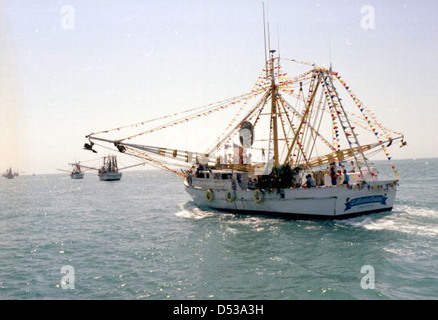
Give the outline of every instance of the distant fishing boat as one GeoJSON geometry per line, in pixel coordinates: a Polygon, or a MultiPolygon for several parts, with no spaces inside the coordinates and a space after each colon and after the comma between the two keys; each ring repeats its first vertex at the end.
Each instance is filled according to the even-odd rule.
{"type": "MultiPolygon", "coordinates": [[[[384,127],[376,118],[373,112],[363,104],[339,74],[331,68],[319,67],[314,63],[282,58],[269,48],[265,55],[265,66],[252,90],[248,93],[199,108],[195,108],[130,125],[89,134],[85,149],[90,150],[97,141],[111,143],[122,153],[143,159],[152,165],[172,172],[183,178],[185,189],[199,207],[216,209],[228,212],[275,215],[296,218],[346,218],[359,215],[393,210],[399,177],[387,149],[400,141],[401,146],[407,145],[402,134],[384,127]],[[229,109],[235,110],[225,124],[222,132],[207,150],[199,152],[183,150],[172,146],[153,146],[141,142],[140,138],[147,139],[152,133],[202,119],[229,109]],[[385,155],[394,174],[393,178],[380,180],[378,171],[368,159],[380,151],[385,155]],[[308,68],[304,72],[291,76],[283,70],[283,63],[294,63],[294,70],[308,68]],[[115,139],[100,136],[106,134],[120,135],[123,130],[128,133],[115,139]]],[[[202,128],[208,131],[224,119],[218,116],[202,128]]]]}
{"type": "Polygon", "coordinates": [[[81,166],[80,162],[77,162],[73,163],[69,163],[70,166],[72,166],[72,170],[70,171],[62,169],[58,169],[59,171],[68,172],[70,173],[70,177],[73,179],[83,179],[84,177],[84,173],[81,166]]]}
{"type": "Polygon", "coordinates": [[[103,158],[103,163],[98,172],[99,179],[102,181],[116,181],[121,179],[122,175],[118,168],[117,160],[116,156],[108,156],[103,158]]]}
{"type": "Polygon", "coordinates": [[[8,168],[5,173],[2,174],[2,176],[8,179],[14,179],[15,176],[17,176],[13,173],[12,168],[8,168]]]}
{"type": "Polygon", "coordinates": [[[103,157],[101,167],[94,167],[77,163],[73,165],[77,165],[79,169],[93,170],[97,171],[98,178],[102,181],[119,181],[122,177],[122,173],[119,171],[138,166],[144,165],[144,162],[137,164],[128,166],[121,168],[118,167],[117,157],[114,155],[110,155],[103,157]]]}
{"type": "Polygon", "coordinates": [[[84,173],[81,168],[81,166],[79,162],[75,163],[72,163],[70,164],[73,168],[70,174],[72,179],[83,179],[84,177],[84,173]]]}

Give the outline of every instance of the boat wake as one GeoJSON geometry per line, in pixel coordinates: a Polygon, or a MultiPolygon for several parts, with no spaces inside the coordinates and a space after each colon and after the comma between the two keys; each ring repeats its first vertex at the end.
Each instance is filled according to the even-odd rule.
{"type": "Polygon", "coordinates": [[[205,211],[196,206],[192,201],[187,201],[189,202],[177,204],[178,207],[180,211],[175,214],[177,216],[182,218],[195,219],[197,220],[215,216],[215,213],[210,211],[205,211]]]}
{"type": "Polygon", "coordinates": [[[415,235],[429,237],[434,237],[438,236],[438,211],[433,209],[414,207],[404,205],[395,207],[393,212],[385,215],[378,214],[373,216],[355,218],[337,222],[338,225],[363,228],[367,230],[384,231],[391,231],[405,233],[411,235],[415,235]]]}
{"type": "Polygon", "coordinates": [[[66,194],[73,193],[82,192],[82,188],[80,187],[71,187],[69,188],[61,189],[57,189],[55,188],[54,190],[50,190],[49,193],[54,194],[66,194]]]}

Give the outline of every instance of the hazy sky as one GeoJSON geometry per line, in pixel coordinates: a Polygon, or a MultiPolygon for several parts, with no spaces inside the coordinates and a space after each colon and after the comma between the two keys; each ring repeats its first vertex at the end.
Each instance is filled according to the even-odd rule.
{"type": "MultiPolygon", "coordinates": [[[[0,171],[12,166],[28,173],[50,173],[72,161],[96,158],[94,154],[82,150],[85,135],[91,132],[137,122],[153,117],[203,105],[250,91],[264,63],[262,12],[262,0],[190,0],[158,1],[141,0],[114,1],[106,0],[34,1],[0,0],[0,123],[2,134],[0,138],[0,171]]],[[[316,62],[320,65],[329,65],[331,59],[334,69],[340,72],[364,103],[373,110],[383,124],[405,134],[409,147],[390,150],[394,158],[438,157],[438,92],[436,88],[438,69],[438,24],[437,20],[438,2],[427,0],[358,1],[344,0],[317,1],[270,0],[268,4],[273,46],[277,47],[279,37],[281,56],[316,62]],[[360,11],[365,6],[372,6],[375,15],[374,30],[362,27],[365,14],[360,11]]]]}

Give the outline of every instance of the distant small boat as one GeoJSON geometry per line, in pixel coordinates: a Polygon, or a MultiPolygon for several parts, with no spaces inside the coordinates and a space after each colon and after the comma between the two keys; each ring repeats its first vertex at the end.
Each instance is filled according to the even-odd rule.
{"type": "Polygon", "coordinates": [[[73,171],[72,169],[71,175],[70,173],[72,179],[82,179],[84,178],[84,174],[82,170],[79,162],[75,163],[69,164],[73,166],[73,171]]]}
{"type": "Polygon", "coordinates": [[[126,169],[142,165],[145,163],[141,163],[121,168],[118,167],[117,158],[115,155],[109,155],[105,157],[104,156],[102,164],[99,168],[87,166],[80,164],[80,168],[84,168],[88,170],[95,170],[98,172],[98,176],[101,181],[117,181],[121,179],[122,175],[120,171],[126,169]]]}
{"type": "MultiPolygon", "coordinates": [[[[12,168],[8,168],[4,174],[2,176],[8,179],[14,179],[14,178],[16,175],[12,172],[12,168]]],[[[17,175],[18,177],[18,174],[17,175]]]]}
{"type": "Polygon", "coordinates": [[[84,174],[82,172],[80,173],[71,173],[71,178],[74,179],[82,179],[84,178],[84,174]]]}
{"type": "Polygon", "coordinates": [[[58,169],[59,171],[68,172],[69,172],[72,179],[83,179],[84,177],[84,173],[80,164],[80,162],[75,162],[77,163],[70,163],[68,164],[74,168],[70,171],[62,169],[58,169]]]}
{"type": "Polygon", "coordinates": [[[101,181],[117,181],[121,179],[122,175],[122,173],[118,172],[105,172],[103,173],[99,173],[98,175],[101,181]]]}
{"type": "Polygon", "coordinates": [[[98,171],[98,175],[100,180],[103,181],[116,181],[121,179],[122,175],[118,168],[116,156],[108,156],[103,158],[103,162],[102,166],[98,171]]]}

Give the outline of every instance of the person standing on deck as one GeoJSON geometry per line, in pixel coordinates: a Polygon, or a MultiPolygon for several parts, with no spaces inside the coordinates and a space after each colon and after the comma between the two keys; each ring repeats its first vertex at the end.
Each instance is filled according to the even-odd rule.
{"type": "Polygon", "coordinates": [[[344,174],[344,178],[343,183],[344,185],[348,185],[350,180],[349,176],[347,172],[348,171],[344,169],[343,176],[344,174]]]}
{"type": "Polygon", "coordinates": [[[332,162],[330,165],[330,174],[332,186],[336,186],[337,184],[337,177],[336,166],[335,162],[332,162]]]}

